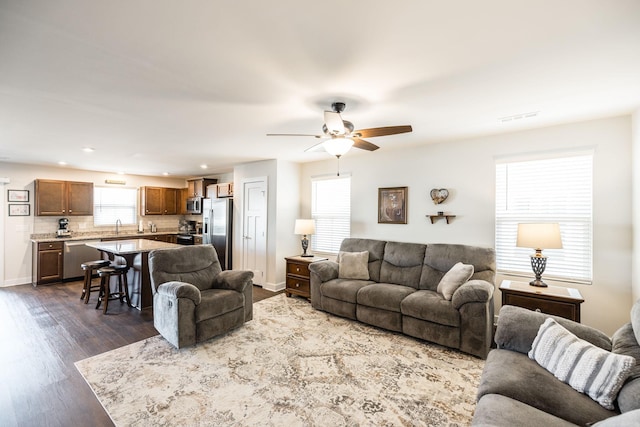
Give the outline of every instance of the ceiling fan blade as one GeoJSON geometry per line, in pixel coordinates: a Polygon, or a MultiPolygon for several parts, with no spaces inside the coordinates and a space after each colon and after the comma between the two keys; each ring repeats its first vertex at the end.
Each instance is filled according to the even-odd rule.
{"type": "Polygon", "coordinates": [[[305,152],[312,152],[325,151],[324,147],[324,143],[327,141],[323,141],[310,147],[305,150],[305,152]]]}
{"type": "Polygon", "coordinates": [[[345,127],[342,119],[339,113],[335,112],[328,111],[324,111],[324,116],[325,124],[330,134],[337,135],[345,135],[345,127]]]}
{"type": "Polygon", "coordinates": [[[412,132],[412,127],[409,125],[404,125],[400,126],[394,126],[373,128],[363,129],[352,132],[360,137],[366,138],[384,136],[399,134],[403,133],[412,132]]]}
{"type": "Polygon", "coordinates": [[[376,150],[380,147],[376,145],[364,140],[359,138],[353,137],[354,138],[350,138],[354,141],[353,147],[369,151],[374,151],[376,150]]]}
{"type": "Polygon", "coordinates": [[[269,133],[271,134],[266,134],[266,136],[308,136],[318,138],[326,137],[323,135],[304,134],[285,134],[273,133],[269,133]]]}

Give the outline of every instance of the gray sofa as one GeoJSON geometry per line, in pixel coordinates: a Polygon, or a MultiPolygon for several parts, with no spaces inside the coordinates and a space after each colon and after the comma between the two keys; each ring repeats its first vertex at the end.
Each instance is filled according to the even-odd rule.
{"type": "Polygon", "coordinates": [[[242,325],[253,318],[252,283],[253,273],[249,271],[230,270],[222,271],[215,248],[210,245],[196,245],[177,248],[151,251],[149,255],[149,265],[153,295],[153,304],[154,326],[163,337],[177,348],[193,345],[229,331],[242,325]]]}
{"type": "Polygon", "coordinates": [[[493,327],[493,297],[495,282],[495,254],[494,249],[452,244],[426,244],[404,243],[369,239],[347,238],[341,244],[341,252],[359,252],[368,251],[368,280],[360,279],[339,278],[339,263],[328,260],[309,264],[311,304],[316,309],[415,337],[466,352],[482,358],[486,357],[492,343],[493,327]],[[438,285],[445,274],[458,262],[473,265],[473,274],[469,280],[457,289],[448,301],[438,290],[438,285]]]}
{"type": "Polygon", "coordinates": [[[631,322],[623,326],[610,338],[600,331],[572,321],[512,306],[503,306],[500,311],[495,340],[498,347],[489,353],[478,389],[478,401],[472,426],[513,427],[595,425],[605,427],[640,425],[640,347],[637,342],[640,335],[640,301],[632,309],[631,322]],[[558,379],[528,355],[541,324],[549,317],[553,318],[557,323],[579,338],[613,353],[631,356],[636,359],[636,365],[618,393],[614,410],[609,410],[585,394],[579,392],[558,379]]]}

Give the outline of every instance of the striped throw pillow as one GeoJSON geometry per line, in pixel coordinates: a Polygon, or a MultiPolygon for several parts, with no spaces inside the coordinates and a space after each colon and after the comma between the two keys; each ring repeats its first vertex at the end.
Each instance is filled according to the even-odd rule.
{"type": "Polygon", "coordinates": [[[607,409],[613,410],[615,401],[619,391],[635,363],[635,359],[629,356],[614,354],[580,339],[549,317],[541,326],[528,354],[530,358],[534,360],[558,379],[566,383],[579,392],[586,394],[607,409]]]}

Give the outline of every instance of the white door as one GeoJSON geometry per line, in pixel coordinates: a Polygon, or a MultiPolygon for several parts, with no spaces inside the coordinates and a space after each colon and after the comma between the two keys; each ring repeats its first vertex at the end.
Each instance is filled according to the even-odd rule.
{"type": "Polygon", "coordinates": [[[266,281],[267,253],[267,185],[266,178],[247,181],[243,183],[243,229],[242,268],[245,270],[250,270],[254,272],[253,282],[256,284],[264,285],[266,281]]]}

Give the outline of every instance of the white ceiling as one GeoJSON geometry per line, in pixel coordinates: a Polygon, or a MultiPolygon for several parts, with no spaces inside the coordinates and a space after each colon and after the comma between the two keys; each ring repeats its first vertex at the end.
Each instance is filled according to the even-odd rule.
{"type": "Polygon", "coordinates": [[[329,158],[327,153],[304,153],[317,139],[301,137],[267,137],[265,133],[320,133],[324,111],[335,99],[348,102],[343,118],[353,122],[356,128],[411,124],[414,133],[370,139],[382,148],[374,153],[354,149],[346,155],[377,155],[401,147],[630,113],[640,107],[640,0],[450,0],[360,0],[356,1],[244,0],[119,1],[115,0],[1,0],[0,5],[0,161],[52,165],[64,160],[71,168],[150,175],[196,176],[229,171],[234,164],[272,158],[303,162],[329,158]],[[538,117],[502,123],[497,118],[539,111],[538,117]],[[96,148],[93,153],[82,152],[83,147],[96,148]]]}

